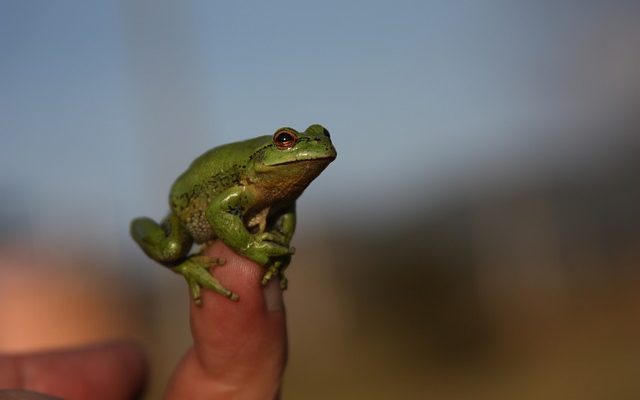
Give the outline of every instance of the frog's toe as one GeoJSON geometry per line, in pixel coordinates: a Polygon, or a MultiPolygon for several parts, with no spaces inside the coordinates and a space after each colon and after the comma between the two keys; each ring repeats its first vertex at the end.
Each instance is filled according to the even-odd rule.
{"type": "Polygon", "coordinates": [[[288,285],[288,280],[284,274],[282,272],[280,275],[280,289],[284,291],[285,290],[287,289],[288,285]]]}
{"type": "Polygon", "coordinates": [[[263,276],[262,281],[261,279],[261,284],[264,286],[272,279],[274,275],[272,271],[268,270],[263,276]]]}
{"type": "Polygon", "coordinates": [[[203,287],[209,289],[223,296],[228,298],[233,301],[239,301],[239,296],[235,293],[221,285],[211,274],[205,276],[199,283],[203,287]]]}
{"type": "Polygon", "coordinates": [[[196,281],[187,279],[187,283],[188,283],[191,296],[196,305],[201,306],[202,303],[201,298],[201,288],[199,284],[196,281]]]}
{"type": "Polygon", "coordinates": [[[261,283],[263,286],[268,284],[275,276],[279,277],[279,286],[281,290],[286,290],[288,286],[288,280],[284,274],[276,270],[272,270],[271,267],[263,276],[261,283]]]}
{"type": "Polygon", "coordinates": [[[197,305],[201,305],[201,288],[207,288],[233,301],[238,301],[239,297],[237,294],[222,286],[218,280],[210,273],[209,268],[225,264],[223,260],[211,258],[203,256],[193,256],[174,268],[175,272],[183,275],[189,286],[192,299],[197,305]]]}
{"type": "Polygon", "coordinates": [[[262,241],[268,241],[286,247],[288,243],[287,239],[284,234],[277,232],[263,232],[263,233],[256,235],[257,240],[262,241]]]}
{"type": "Polygon", "coordinates": [[[200,264],[206,268],[213,268],[225,265],[226,260],[221,258],[214,258],[202,255],[195,255],[186,261],[191,261],[200,264]]]}
{"type": "Polygon", "coordinates": [[[263,276],[261,283],[263,286],[267,284],[273,277],[278,276],[280,275],[279,271],[281,263],[277,261],[276,261],[269,266],[266,273],[263,276]]]}

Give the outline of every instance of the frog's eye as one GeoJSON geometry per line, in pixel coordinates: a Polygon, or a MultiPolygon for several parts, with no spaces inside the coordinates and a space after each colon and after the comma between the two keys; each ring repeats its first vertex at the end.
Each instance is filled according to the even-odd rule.
{"type": "Polygon", "coordinates": [[[298,139],[298,138],[292,131],[282,130],[275,133],[273,137],[273,140],[277,148],[281,149],[285,149],[290,148],[294,146],[298,139]]]}
{"type": "Polygon", "coordinates": [[[323,128],[323,133],[325,137],[330,138],[330,132],[325,128],[323,128]]]}

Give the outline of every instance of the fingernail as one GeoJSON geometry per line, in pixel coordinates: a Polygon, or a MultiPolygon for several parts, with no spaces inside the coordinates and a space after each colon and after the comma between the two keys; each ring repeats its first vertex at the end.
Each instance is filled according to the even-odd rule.
{"type": "Polygon", "coordinates": [[[265,301],[267,310],[271,312],[277,312],[283,310],[283,298],[282,291],[280,288],[279,278],[272,278],[263,289],[264,293],[265,301]]]}

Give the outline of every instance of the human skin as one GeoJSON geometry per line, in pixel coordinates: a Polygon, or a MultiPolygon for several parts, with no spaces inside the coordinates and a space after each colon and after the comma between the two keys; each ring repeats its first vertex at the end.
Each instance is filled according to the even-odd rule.
{"type": "Polygon", "coordinates": [[[165,399],[272,399],[277,398],[286,361],[287,346],[285,316],[281,291],[276,280],[263,287],[259,284],[265,271],[257,264],[237,255],[221,242],[216,242],[204,255],[224,258],[227,262],[224,266],[216,268],[214,273],[219,280],[235,290],[240,296],[240,302],[233,302],[208,290],[203,291],[203,301],[201,307],[190,301],[190,321],[194,344],[188,351],[174,373],[166,393],[165,399]]]}
{"type": "MultiPolygon", "coordinates": [[[[264,270],[257,264],[236,254],[220,241],[205,250],[205,255],[226,259],[225,266],[215,268],[214,274],[219,281],[233,288],[241,297],[240,302],[233,302],[208,290],[204,289],[202,307],[190,302],[190,323],[193,339],[193,344],[176,368],[166,390],[165,399],[278,399],[286,359],[287,347],[285,316],[281,291],[276,280],[263,287],[260,283],[264,270]]],[[[0,355],[0,389],[24,389],[67,399],[133,399],[138,397],[144,385],[147,369],[142,352],[136,344],[125,342],[110,342],[87,347],[33,354],[0,355]]]]}
{"type": "Polygon", "coordinates": [[[146,367],[142,353],[135,344],[123,342],[110,342],[91,346],[41,353],[6,355],[0,356],[0,399],[32,399],[26,395],[10,397],[4,391],[10,389],[20,389],[49,394],[56,398],[75,399],[132,399],[139,393],[144,385],[146,367]]]}

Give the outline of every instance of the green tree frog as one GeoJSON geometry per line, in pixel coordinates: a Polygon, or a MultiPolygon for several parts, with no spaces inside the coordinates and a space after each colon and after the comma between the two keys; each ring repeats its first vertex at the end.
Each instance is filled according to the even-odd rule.
{"type": "Polygon", "coordinates": [[[132,237],[149,257],[182,275],[188,283],[192,299],[199,305],[201,301],[201,288],[207,288],[237,302],[239,296],[222,285],[211,275],[209,268],[224,264],[223,260],[209,258],[198,253],[189,255],[193,243],[205,244],[218,238],[239,254],[267,268],[262,280],[264,286],[272,277],[279,277],[281,289],[286,289],[287,281],[284,272],[294,251],[290,244],[296,225],[295,202],[305,189],[336,157],[336,151],[331,141],[329,132],[322,126],[315,124],[300,132],[288,127],[276,130],[274,134],[228,144],[211,149],[195,159],[185,172],[176,179],[169,193],[170,213],[160,224],[147,217],[134,218],[130,227],[132,237]]]}

